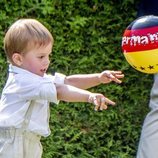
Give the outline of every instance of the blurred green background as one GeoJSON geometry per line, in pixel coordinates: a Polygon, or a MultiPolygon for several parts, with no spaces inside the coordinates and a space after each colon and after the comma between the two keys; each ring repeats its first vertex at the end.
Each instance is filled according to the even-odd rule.
{"type": "Polygon", "coordinates": [[[122,35],[127,26],[136,18],[137,7],[139,0],[9,0],[0,0],[0,71],[0,88],[2,89],[6,81],[8,64],[3,49],[3,38],[8,27],[16,20],[20,18],[36,18],[46,26],[53,35],[55,41],[52,55],[50,68],[67,75],[82,73],[93,73],[108,69],[113,70],[123,70],[125,77],[122,84],[111,83],[107,85],[103,85],[90,89],[90,91],[103,93],[109,98],[117,102],[117,106],[113,107],[109,107],[107,111],[99,112],[95,112],[93,105],[85,103],[69,103],[61,102],[58,106],[51,104],[51,110],[50,127],[52,132],[50,136],[46,138],[42,138],[43,150],[43,158],[135,158],[137,147],[144,118],[148,110],[149,95],[153,80],[151,75],[140,73],[129,66],[124,57],[121,48],[121,41],[122,35]]]}

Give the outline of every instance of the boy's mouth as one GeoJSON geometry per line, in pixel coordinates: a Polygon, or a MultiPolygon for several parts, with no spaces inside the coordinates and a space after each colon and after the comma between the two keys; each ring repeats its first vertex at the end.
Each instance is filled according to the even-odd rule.
{"type": "Polygon", "coordinates": [[[42,74],[43,73],[46,73],[47,69],[41,69],[42,74]]]}

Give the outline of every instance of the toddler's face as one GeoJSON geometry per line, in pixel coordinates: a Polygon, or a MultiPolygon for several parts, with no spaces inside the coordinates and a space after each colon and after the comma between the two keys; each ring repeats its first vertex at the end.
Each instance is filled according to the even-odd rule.
{"type": "Polygon", "coordinates": [[[51,43],[46,46],[36,47],[28,52],[24,55],[22,55],[22,62],[20,66],[20,67],[29,71],[35,74],[40,76],[44,76],[44,72],[45,74],[47,70],[50,62],[49,57],[50,53],[51,54],[52,49],[52,45],[51,43]]]}

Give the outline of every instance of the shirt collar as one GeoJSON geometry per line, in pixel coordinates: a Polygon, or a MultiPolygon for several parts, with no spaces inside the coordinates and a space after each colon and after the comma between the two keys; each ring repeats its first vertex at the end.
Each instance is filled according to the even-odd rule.
{"type": "Polygon", "coordinates": [[[9,73],[20,74],[26,74],[31,75],[36,77],[40,77],[41,79],[41,76],[35,74],[29,71],[19,67],[15,66],[11,64],[9,66],[9,73]]]}

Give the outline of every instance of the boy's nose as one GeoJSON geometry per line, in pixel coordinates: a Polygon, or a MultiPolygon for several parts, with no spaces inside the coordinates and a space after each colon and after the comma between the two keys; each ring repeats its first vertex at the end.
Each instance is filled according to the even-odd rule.
{"type": "Polygon", "coordinates": [[[44,62],[44,66],[45,64],[46,66],[50,64],[50,60],[48,59],[47,58],[44,62]]]}

